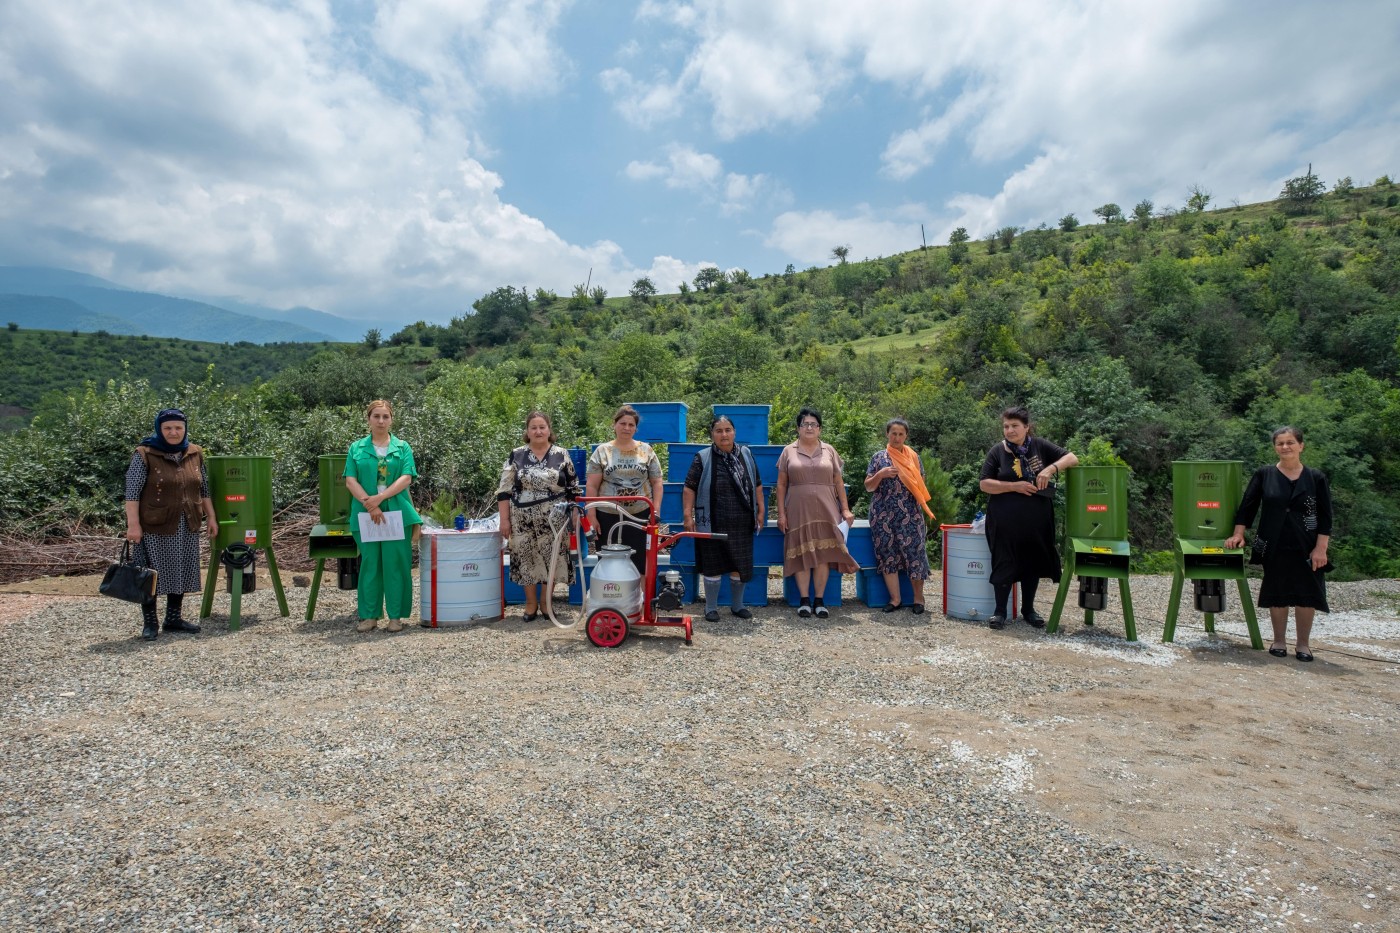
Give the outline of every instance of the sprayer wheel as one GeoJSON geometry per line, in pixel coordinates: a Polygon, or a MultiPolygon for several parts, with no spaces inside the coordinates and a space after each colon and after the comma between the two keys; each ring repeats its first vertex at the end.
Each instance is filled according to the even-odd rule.
{"type": "Polygon", "coordinates": [[[602,608],[591,613],[588,618],[586,629],[589,640],[596,646],[604,648],[616,647],[622,643],[628,632],[627,620],[618,612],[610,608],[602,608]]]}

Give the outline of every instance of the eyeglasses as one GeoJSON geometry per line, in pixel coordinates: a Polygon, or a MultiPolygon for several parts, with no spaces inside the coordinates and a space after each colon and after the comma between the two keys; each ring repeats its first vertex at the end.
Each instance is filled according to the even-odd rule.
{"type": "Polygon", "coordinates": [[[818,428],[821,426],[819,422],[809,420],[801,422],[799,426],[805,428],[818,428]]]}

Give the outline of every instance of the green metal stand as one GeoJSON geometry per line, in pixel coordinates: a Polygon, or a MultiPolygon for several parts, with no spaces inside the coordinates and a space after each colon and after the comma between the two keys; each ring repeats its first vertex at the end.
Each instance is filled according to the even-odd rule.
{"type": "Polygon", "coordinates": [[[312,621],[324,570],[325,558],[318,558],[315,563],[315,569],[313,575],[305,617],[306,622],[312,621]]]}
{"type": "MultiPolygon", "coordinates": [[[[350,534],[347,524],[335,523],[314,526],[308,538],[308,556],[315,559],[315,568],[305,618],[309,622],[313,620],[326,559],[352,559],[359,556],[359,550],[354,538],[350,534]]],[[[338,459],[343,463],[344,457],[338,459]]]]}
{"type": "MultiPolygon", "coordinates": [[[[1127,541],[1096,541],[1073,538],[1068,540],[1065,568],[1051,613],[1046,626],[1047,633],[1053,634],[1057,631],[1072,580],[1077,577],[1091,577],[1117,580],[1123,607],[1126,639],[1131,642],[1138,641],[1130,589],[1128,563],[1130,555],[1127,541]]],[[[1093,626],[1094,610],[1085,610],[1085,625],[1093,626]]]]}
{"type": "MultiPolygon", "coordinates": [[[[211,546],[210,565],[206,577],[201,605],[200,620],[207,620],[211,615],[220,564],[219,558],[227,544],[222,543],[222,533],[211,546]]],[[[266,556],[269,573],[282,618],[289,617],[289,609],[273,550],[270,546],[258,549],[266,556]]],[[[233,573],[230,588],[231,595],[229,623],[229,631],[240,631],[241,624],[242,573],[233,573]]]]}
{"type": "MultiPolygon", "coordinates": [[[[1224,549],[1216,542],[1206,542],[1178,539],[1175,558],[1172,588],[1163,631],[1163,643],[1173,642],[1186,580],[1235,580],[1253,648],[1262,651],[1264,646],[1245,576],[1243,549],[1224,549]]],[[[1215,634],[1214,613],[1203,613],[1205,632],[1215,634]]]]}

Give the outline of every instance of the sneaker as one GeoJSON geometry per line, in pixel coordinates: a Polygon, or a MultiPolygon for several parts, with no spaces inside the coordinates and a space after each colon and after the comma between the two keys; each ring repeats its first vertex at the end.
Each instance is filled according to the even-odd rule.
{"type": "Polygon", "coordinates": [[[402,620],[396,619],[390,619],[385,626],[385,631],[392,633],[397,633],[402,631],[404,627],[402,620]]]}
{"type": "Polygon", "coordinates": [[[989,628],[998,630],[1006,628],[1006,619],[1005,615],[995,614],[988,618],[988,622],[989,628]]]}
{"type": "Polygon", "coordinates": [[[803,603],[798,607],[797,614],[799,618],[810,618],[812,615],[812,609],[810,605],[806,603],[803,603]]]}
{"type": "Polygon", "coordinates": [[[736,617],[741,619],[748,620],[754,618],[752,613],[747,607],[731,608],[731,614],[736,617]]]}
{"type": "Polygon", "coordinates": [[[370,632],[376,628],[378,621],[377,619],[362,619],[356,627],[356,631],[362,633],[370,632]]]}

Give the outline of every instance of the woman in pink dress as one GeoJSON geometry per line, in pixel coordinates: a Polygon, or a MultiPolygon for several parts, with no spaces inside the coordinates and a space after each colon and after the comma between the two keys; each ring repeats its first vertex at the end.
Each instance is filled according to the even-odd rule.
{"type": "Polygon", "coordinates": [[[793,576],[800,599],[798,617],[828,618],[829,611],[822,602],[831,569],[852,574],[859,568],[845,547],[845,538],[837,524],[843,521],[848,525],[855,519],[849,507],[842,475],[843,464],[835,449],[821,440],[821,417],[816,411],[804,407],[797,417],[798,439],[784,449],[778,460],[777,500],[778,528],[784,535],[784,576],[793,576]]]}

